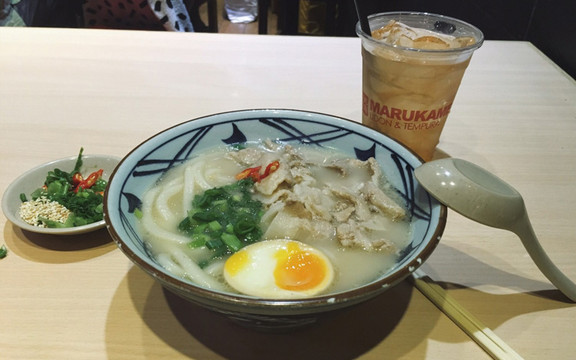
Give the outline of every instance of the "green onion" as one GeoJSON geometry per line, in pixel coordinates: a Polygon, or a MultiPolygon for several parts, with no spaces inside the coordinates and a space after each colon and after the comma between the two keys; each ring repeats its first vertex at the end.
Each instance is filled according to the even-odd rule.
{"type": "Polygon", "coordinates": [[[179,223],[178,228],[184,235],[190,237],[191,242],[187,245],[191,248],[205,247],[212,250],[212,259],[222,255],[234,253],[246,245],[261,240],[262,232],[259,225],[263,212],[263,206],[261,202],[253,199],[251,193],[254,183],[253,179],[243,179],[229,185],[213,188],[195,196],[192,202],[192,207],[187,216],[179,223]]]}
{"type": "Polygon", "coordinates": [[[220,248],[224,246],[225,245],[223,241],[219,239],[211,239],[207,241],[206,242],[206,247],[207,247],[212,250],[220,248]]]}
{"type": "Polygon", "coordinates": [[[208,228],[212,231],[217,232],[215,231],[220,231],[222,229],[222,225],[217,221],[215,220],[209,223],[208,224],[208,228]]]}
{"type": "Polygon", "coordinates": [[[192,241],[188,243],[188,246],[193,249],[199,248],[203,246],[206,246],[206,240],[210,240],[208,239],[207,239],[203,236],[194,236],[192,239],[192,241]]]}
{"type": "Polygon", "coordinates": [[[220,236],[222,240],[232,252],[236,252],[242,248],[242,242],[238,238],[237,236],[233,234],[224,233],[220,236]]]}

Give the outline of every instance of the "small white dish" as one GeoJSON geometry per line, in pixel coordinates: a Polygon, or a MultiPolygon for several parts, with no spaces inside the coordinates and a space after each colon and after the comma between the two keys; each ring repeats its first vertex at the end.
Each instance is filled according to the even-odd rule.
{"type": "MultiPolygon", "coordinates": [[[[22,220],[19,214],[19,210],[21,202],[20,194],[24,193],[28,198],[33,191],[42,186],[46,178],[48,172],[56,168],[70,172],[74,167],[78,156],[74,156],[52,161],[38,166],[24,173],[14,180],[8,187],[4,193],[2,199],[2,210],[7,219],[15,225],[27,231],[44,234],[59,235],[72,235],[85,233],[97,230],[102,228],[106,225],[104,220],[82,226],[67,228],[44,228],[31,225],[22,220]]],[[[83,166],[81,168],[81,174],[90,173],[99,169],[103,169],[103,178],[108,180],[121,159],[120,158],[106,155],[82,155],[83,166]]]]}

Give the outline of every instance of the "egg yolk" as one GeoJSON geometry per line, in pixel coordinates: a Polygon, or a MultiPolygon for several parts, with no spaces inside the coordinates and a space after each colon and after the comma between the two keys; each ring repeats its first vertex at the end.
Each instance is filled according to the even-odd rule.
{"type": "Polygon", "coordinates": [[[278,251],[276,255],[277,263],[274,273],[276,285],[282,289],[294,291],[304,291],[312,289],[321,284],[324,280],[326,276],[326,265],[323,260],[316,255],[307,251],[303,251],[296,245],[290,244],[287,250],[278,251]]]}
{"type": "Polygon", "coordinates": [[[232,276],[234,276],[246,266],[250,262],[250,258],[249,254],[245,251],[238,251],[228,259],[225,264],[225,270],[232,276]]]}

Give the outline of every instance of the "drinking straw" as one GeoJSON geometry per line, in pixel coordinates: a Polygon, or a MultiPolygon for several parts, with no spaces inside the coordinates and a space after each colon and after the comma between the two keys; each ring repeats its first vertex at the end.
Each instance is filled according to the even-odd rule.
{"type": "Polygon", "coordinates": [[[366,34],[371,37],[371,30],[369,24],[368,18],[364,11],[365,11],[359,4],[360,0],[354,0],[354,2],[357,14],[360,24],[361,30],[366,34]]]}
{"type": "Polygon", "coordinates": [[[451,297],[442,287],[435,283],[422,270],[418,269],[413,273],[415,287],[432,302],[473,340],[489,354],[494,359],[500,360],[501,359],[519,360],[523,358],[517,353],[491,330],[483,324],[474,316],[451,297]]]}

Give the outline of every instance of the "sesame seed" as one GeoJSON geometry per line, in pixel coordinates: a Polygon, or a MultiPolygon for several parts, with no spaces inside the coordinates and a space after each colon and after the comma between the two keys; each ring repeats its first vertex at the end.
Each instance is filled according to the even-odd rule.
{"type": "Polygon", "coordinates": [[[54,221],[64,223],[67,219],[71,212],[67,208],[55,201],[52,201],[44,197],[37,198],[39,199],[23,202],[20,206],[19,213],[22,220],[31,225],[39,227],[47,227],[39,218],[45,218],[54,221]]]}

